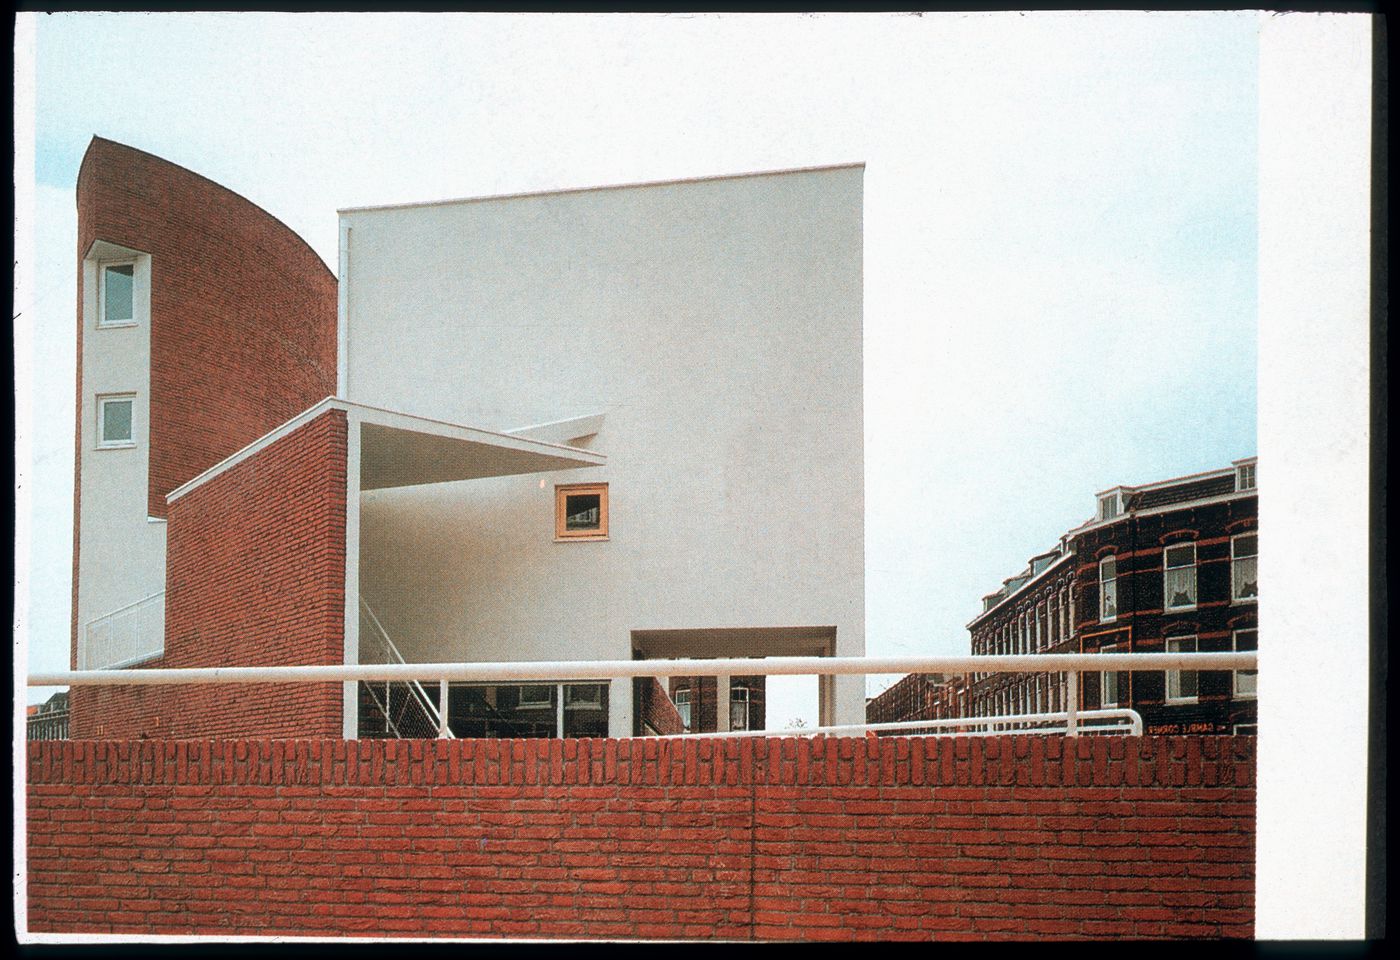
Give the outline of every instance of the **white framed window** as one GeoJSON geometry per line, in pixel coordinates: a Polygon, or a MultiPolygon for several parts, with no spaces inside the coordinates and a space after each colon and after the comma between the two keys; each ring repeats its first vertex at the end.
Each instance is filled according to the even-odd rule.
{"type": "Polygon", "coordinates": [[[1196,546],[1193,542],[1168,546],[1164,550],[1164,609],[1171,610],[1194,609],[1197,601],[1196,546]]]}
{"type": "Polygon", "coordinates": [[[1044,602],[1037,604],[1035,618],[1035,645],[1034,649],[1038,652],[1044,648],[1045,634],[1044,626],[1046,609],[1044,602]]]}
{"type": "Polygon", "coordinates": [[[131,394],[97,396],[97,447],[108,449],[134,447],[134,419],[135,397],[132,393],[131,394]]]}
{"type": "Polygon", "coordinates": [[[730,731],[744,731],[749,729],[749,689],[744,686],[732,686],[730,692],[730,731]]]}
{"type": "MultiPolygon", "coordinates": [[[[1120,695],[1125,692],[1120,687],[1120,672],[1105,671],[1100,674],[1100,706],[1104,708],[1120,706],[1120,695]]],[[[1112,653],[1117,652],[1116,646],[1101,648],[1100,653],[1112,653]]]]}
{"type": "MultiPolygon", "coordinates": [[[[1257,670],[1235,670],[1232,675],[1232,696],[1238,699],[1252,699],[1257,697],[1257,670]]],[[[1257,651],[1257,629],[1234,630],[1233,637],[1233,646],[1236,651],[1257,651]]]]}
{"type": "Polygon", "coordinates": [[[542,708],[549,708],[553,706],[553,699],[554,687],[550,685],[524,685],[519,688],[518,701],[518,706],[523,709],[542,708]]]}
{"type": "Polygon", "coordinates": [[[99,268],[99,305],[98,326],[105,328],[131,326],[136,325],[135,310],[135,261],[102,263],[99,268]]]}
{"type": "Polygon", "coordinates": [[[1236,491],[1242,491],[1256,489],[1256,462],[1237,464],[1236,469],[1236,491]]]}
{"type": "MultiPolygon", "coordinates": [[[[1166,702],[1171,703],[1195,703],[1198,698],[1199,676],[1196,670],[1168,670],[1166,674],[1166,702]]],[[[1180,637],[1166,639],[1166,653],[1192,653],[1198,650],[1197,637],[1180,637]]]]}
{"type": "Polygon", "coordinates": [[[1235,724],[1232,728],[1232,735],[1239,736],[1257,736],[1257,723],[1248,723],[1246,724],[1235,724]]]}
{"type": "Polygon", "coordinates": [[[676,690],[674,697],[674,703],[679,714],[684,729],[688,731],[691,727],[691,711],[692,705],[690,688],[682,687],[676,690]]]}
{"type": "Polygon", "coordinates": [[[1060,607],[1061,617],[1061,640],[1067,640],[1070,636],[1070,614],[1069,591],[1067,587],[1061,591],[1060,607]]]}
{"type": "Polygon", "coordinates": [[[1117,612],[1116,575],[1116,556],[1110,555],[1102,559],[1099,564],[1100,606],[1100,622],[1109,622],[1116,619],[1117,612]]]}
{"type": "Polygon", "coordinates": [[[1249,533],[1231,537],[1231,591],[1232,603],[1248,603],[1257,602],[1258,595],[1257,570],[1258,538],[1257,533],[1249,533]]]}
{"type": "Polygon", "coordinates": [[[1119,492],[1114,492],[1098,497],[1098,520],[1103,521],[1112,519],[1118,516],[1120,512],[1119,492]]]}
{"type": "Polygon", "coordinates": [[[603,684],[569,684],[564,687],[564,705],[566,710],[597,710],[603,708],[603,684]]]}

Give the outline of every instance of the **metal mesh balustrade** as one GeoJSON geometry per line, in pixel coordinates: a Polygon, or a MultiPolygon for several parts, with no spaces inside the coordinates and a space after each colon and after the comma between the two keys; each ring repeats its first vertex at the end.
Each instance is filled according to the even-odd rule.
{"type": "Polygon", "coordinates": [[[161,591],[89,622],[85,627],[78,653],[78,669],[111,669],[135,664],[160,656],[164,651],[164,607],[165,593],[161,591]]]}
{"type": "MultiPolygon", "coordinates": [[[[362,738],[390,738],[433,739],[441,735],[452,736],[440,723],[437,691],[427,689],[418,680],[392,681],[363,681],[358,685],[360,701],[358,735],[362,738]]],[[[365,664],[402,664],[406,662],[368,604],[361,599],[360,632],[360,663],[365,664]]]]}

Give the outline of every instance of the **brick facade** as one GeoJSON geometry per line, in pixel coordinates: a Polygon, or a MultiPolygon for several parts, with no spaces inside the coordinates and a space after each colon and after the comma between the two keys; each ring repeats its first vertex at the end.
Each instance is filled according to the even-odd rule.
{"type": "Polygon", "coordinates": [[[932,719],[956,718],[968,715],[968,690],[960,677],[944,679],[939,675],[909,674],[866,703],[866,722],[871,723],[890,723],[932,719]]]}
{"type": "MultiPolygon", "coordinates": [[[[691,722],[689,733],[718,732],[718,712],[720,708],[720,699],[718,695],[718,677],[712,676],[672,677],[668,679],[668,691],[673,701],[678,690],[685,689],[691,693],[691,722]]],[[[766,724],[766,677],[761,675],[737,676],[730,677],[730,689],[742,687],[748,691],[749,703],[749,721],[747,729],[754,730],[763,729],[766,724]]]]}
{"type": "Polygon", "coordinates": [[[669,697],[665,688],[656,677],[634,678],[634,710],[636,718],[634,736],[657,735],[671,735],[683,733],[684,727],[679,713],[669,697]]]}
{"type": "MultiPolygon", "coordinates": [[[[183,495],[171,505],[168,528],[165,654],[146,667],[266,666],[343,663],[347,424],[344,412],[332,409],[183,495]]],[[[340,684],[240,684],[72,688],[72,734],[73,738],[219,736],[275,737],[340,736],[342,716],[340,684]]]]}
{"type": "MultiPolygon", "coordinates": [[[[1232,650],[1236,631],[1257,631],[1257,602],[1231,602],[1231,537],[1257,533],[1257,497],[1251,496],[1146,515],[1135,515],[1076,535],[1076,621],[1080,648],[1088,654],[1113,646],[1117,652],[1164,652],[1171,638],[1195,638],[1199,652],[1232,650]],[[1164,611],[1164,549],[1178,543],[1195,543],[1197,600],[1192,610],[1164,611]],[[1118,609],[1112,622],[1100,621],[1099,560],[1111,554],[1115,557],[1118,609]]],[[[1257,724],[1257,700],[1232,696],[1232,672],[1199,672],[1196,702],[1167,703],[1164,671],[1121,674],[1119,681],[1128,691],[1118,699],[1142,714],[1146,733],[1230,733],[1235,726],[1257,724]]],[[[1101,674],[1084,674],[1083,694],[1086,707],[1097,707],[1101,701],[1101,674]]]]}
{"type": "Polygon", "coordinates": [[[53,742],[28,745],[28,923],[31,931],[146,934],[796,939],[950,939],[1252,937],[1254,908],[1255,740],[1248,737],[1063,738],[1018,736],[989,739],[856,738],[692,740],[53,742]]]}
{"type": "MultiPolygon", "coordinates": [[[[337,281],[320,257],[281,222],[235,193],[172,163],[112,141],[94,137],[83,160],[77,183],[78,241],[78,416],[82,410],[83,290],[82,261],[94,241],[101,240],[141,251],[151,256],[148,515],[165,518],[167,493],[336,390],[337,281]]],[[[79,421],[76,441],[73,609],[73,646],[76,665],[80,477],[84,425],[79,421]]]]}

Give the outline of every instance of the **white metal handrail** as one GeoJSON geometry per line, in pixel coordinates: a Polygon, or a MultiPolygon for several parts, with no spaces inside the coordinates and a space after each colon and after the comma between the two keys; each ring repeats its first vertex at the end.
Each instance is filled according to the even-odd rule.
{"type": "MultiPolygon", "coordinates": [[[[433,705],[419,679],[415,677],[406,681],[409,690],[409,694],[426,714],[437,730],[439,737],[449,739],[453,738],[443,712],[433,705]]],[[[361,597],[360,602],[363,610],[370,618],[379,638],[381,647],[388,657],[400,664],[407,663],[368,602],[361,597]]],[[[398,734],[397,729],[390,717],[389,688],[386,680],[385,702],[381,703],[371,687],[369,694],[384,714],[386,721],[398,734]]],[[[444,697],[441,701],[445,708],[446,701],[444,697]]]]}
{"type": "MultiPolygon", "coordinates": [[[[1069,733],[1069,711],[1039,713],[839,725],[761,730],[669,734],[657,736],[662,739],[773,736],[813,736],[831,734],[930,729],[958,731],[947,736],[981,736],[1012,732],[1005,728],[1016,728],[1038,733],[1069,733]],[[1045,726],[1038,725],[1063,721],[1063,725],[1045,726]],[[978,728],[966,731],[957,730],[962,727],[978,728]]],[[[1133,736],[1142,736],[1143,720],[1138,712],[1127,707],[1077,711],[1081,731],[1108,732],[1123,732],[1133,736]],[[1091,720],[1121,720],[1125,723],[1088,725],[1082,722],[1091,720]]]]}
{"type": "MultiPolygon", "coordinates": [[[[873,658],[841,657],[790,657],[647,660],[554,661],[329,665],[57,671],[31,674],[27,680],[30,686],[149,685],[192,683],[273,683],[437,679],[442,691],[449,682],[517,682],[535,680],[599,682],[600,678],[743,675],[856,675],[902,673],[940,674],[1009,673],[1067,673],[1068,708],[1064,711],[1067,736],[1076,736],[1080,717],[1093,712],[1077,710],[1079,673],[1185,670],[1205,671],[1258,670],[1257,651],[1205,652],[1076,654],[1034,654],[979,656],[873,658]]],[[[440,722],[440,735],[447,724],[440,722]]]]}

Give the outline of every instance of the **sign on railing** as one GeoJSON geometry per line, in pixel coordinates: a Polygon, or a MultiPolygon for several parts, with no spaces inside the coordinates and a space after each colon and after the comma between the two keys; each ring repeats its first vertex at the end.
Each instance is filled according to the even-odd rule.
{"type": "Polygon", "coordinates": [[[145,661],[161,655],[164,649],[164,603],[165,595],[162,591],[87,623],[78,652],[78,669],[113,669],[145,661]]]}

